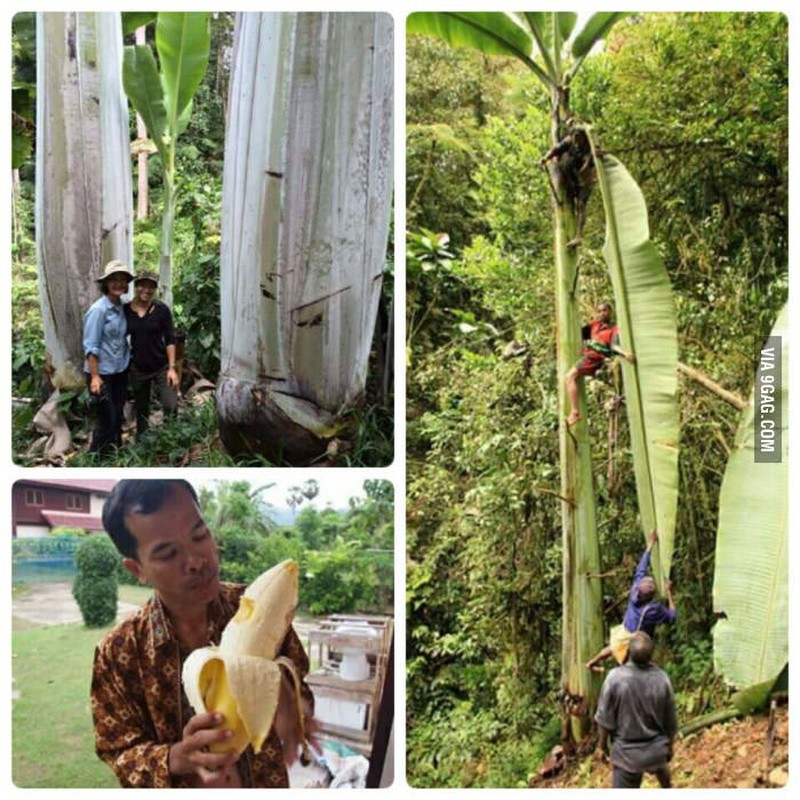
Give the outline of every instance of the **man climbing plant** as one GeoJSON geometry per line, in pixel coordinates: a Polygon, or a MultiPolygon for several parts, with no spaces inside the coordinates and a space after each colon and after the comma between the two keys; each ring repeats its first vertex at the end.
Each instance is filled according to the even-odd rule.
{"type": "Polygon", "coordinates": [[[570,412],[566,422],[569,427],[580,420],[578,378],[582,376],[594,376],[608,359],[615,354],[621,355],[631,363],[635,362],[634,354],[621,348],[619,344],[619,327],[612,322],[612,308],[610,303],[602,302],[596,306],[596,318],[582,327],[582,339],[586,343],[581,358],[566,374],[565,381],[570,407],[570,412]]]}
{"type": "MultiPolygon", "coordinates": [[[[555,172],[557,180],[563,188],[564,194],[572,207],[576,218],[576,234],[567,244],[568,248],[576,247],[581,243],[586,214],[586,207],[597,178],[591,146],[586,130],[571,119],[566,122],[567,132],[563,139],[551,148],[540,160],[541,167],[546,167],[549,161],[555,160],[555,172]]],[[[552,174],[548,172],[550,183],[556,202],[560,202],[558,193],[552,179],[552,174]]]]}
{"type": "Polygon", "coordinates": [[[655,601],[656,586],[654,578],[647,574],[651,552],[657,541],[657,533],[654,529],[648,536],[647,546],[635,570],[623,623],[612,628],[609,639],[609,644],[596,655],[586,664],[587,668],[601,672],[600,662],[612,655],[619,664],[624,664],[628,654],[628,646],[632,636],[641,631],[653,638],[657,624],[675,624],[677,617],[672,592],[672,585],[670,581],[664,582],[668,605],[655,601]]]}

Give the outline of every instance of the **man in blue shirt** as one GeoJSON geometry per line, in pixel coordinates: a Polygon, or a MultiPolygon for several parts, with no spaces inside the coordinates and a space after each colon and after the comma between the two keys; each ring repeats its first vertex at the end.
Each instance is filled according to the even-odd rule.
{"type": "Polygon", "coordinates": [[[615,626],[611,631],[609,645],[603,649],[585,665],[590,669],[602,671],[598,664],[612,654],[619,664],[624,663],[627,656],[628,644],[632,635],[640,630],[653,638],[657,624],[674,624],[677,618],[672,592],[672,585],[670,581],[664,582],[668,602],[667,606],[654,600],[656,587],[653,577],[647,574],[651,552],[657,540],[657,532],[653,529],[648,538],[647,546],[635,570],[623,624],[615,626]]]}
{"type": "Polygon", "coordinates": [[[595,719],[599,733],[599,749],[605,758],[610,756],[613,769],[613,788],[640,788],[644,773],[654,773],[662,788],[669,788],[671,784],[669,764],[673,754],[673,743],[678,731],[676,706],[670,681],[666,673],[651,662],[653,643],[648,635],[640,631],[633,635],[629,643],[630,657],[627,663],[611,671],[602,688],[595,719]],[[609,737],[614,740],[609,749],[609,737]]]}

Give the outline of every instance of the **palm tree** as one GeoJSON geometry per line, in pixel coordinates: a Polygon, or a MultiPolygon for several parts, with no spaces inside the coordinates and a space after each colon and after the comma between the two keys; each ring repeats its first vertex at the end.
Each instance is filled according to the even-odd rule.
{"type": "MultiPolygon", "coordinates": [[[[659,528],[662,558],[656,560],[656,577],[660,584],[669,571],[677,492],[676,332],[668,278],[649,237],[645,204],[634,182],[617,160],[596,151],[590,127],[585,126],[604,196],[607,219],[606,250],[618,312],[623,347],[636,353],[638,366],[623,365],[643,530],[659,528]],[[655,318],[662,351],[650,347],[658,336],[644,326],[655,318]],[[643,388],[640,374],[651,374],[643,388]]],[[[604,643],[600,581],[600,555],[596,529],[593,479],[583,386],[579,394],[581,420],[569,428],[564,423],[568,404],[563,377],[579,357],[582,342],[577,269],[579,249],[572,243],[579,231],[577,205],[569,199],[563,175],[551,168],[556,281],[557,363],[559,405],[562,422],[559,427],[563,561],[562,685],[569,736],[578,740],[586,733],[600,684],[584,665],[604,643]]],[[[517,58],[537,76],[548,92],[551,111],[551,141],[556,146],[571,129],[570,87],[575,74],[596,43],[602,39],[622,15],[617,13],[595,13],[578,32],[576,13],[519,12],[455,13],[413,13],[408,20],[408,31],[437,36],[453,46],[470,47],[484,53],[517,58]]]]}
{"type": "Polygon", "coordinates": [[[223,190],[221,273],[221,373],[216,394],[220,432],[229,451],[262,453],[275,462],[307,463],[325,453],[327,441],[336,434],[347,410],[357,403],[365,387],[367,365],[386,255],[392,195],[392,22],[389,14],[289,14],[245,13],[237,16],[227,128],[223,190]]]}

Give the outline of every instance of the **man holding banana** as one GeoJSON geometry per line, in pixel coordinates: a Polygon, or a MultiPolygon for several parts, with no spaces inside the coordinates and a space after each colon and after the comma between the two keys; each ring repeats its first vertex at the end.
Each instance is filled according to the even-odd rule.
{"type": "Polygon", "coordinates": [[[239,755],[236,750],[217,752],[235,736],[220,713],[194,713],[181,684],[182,663],[198,648],[218,644],[224,628],[236,614],[245,587],[219,581],[219,559],[216,544],[202,517],[194,489],[188,482],[177,480],[125,480],[118,483],[103,508],[103,524],[123,557],[123,564],[140,582],[154,586],[154,597],[135,614],[116,626],[96,649],[91,690],[91,700],[97,752],[126,787],[288,788],[287,766],[296,758],[303,730],[313,730],[313,697],[302,679],[308,673],[308,659],[293,628],[289,626],[279,652],[290,661],[301,680],[302,712],[295,701],[295,687],[283,676],[275,720],[258,754],[250,745],[239,755]]]}

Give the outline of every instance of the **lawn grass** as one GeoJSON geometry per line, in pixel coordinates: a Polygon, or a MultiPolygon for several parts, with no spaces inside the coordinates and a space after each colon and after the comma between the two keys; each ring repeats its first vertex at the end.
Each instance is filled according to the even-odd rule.
{"type": "Polygon", "coordinates": [[[95,756],[89,694],[94,647],[108,629],[86,629],[82,624],[71,624],[18,632],[12,635],[13,708],[12,713],[12,779],[17,787],[81,788],[98,787],[115,787],[119,785],[111,770],[95,756]]]}
{"type": "MultiPolygon", "coordinates": [[[[111,770],[95,756],[89,696],[92,664],[95,646],[111,627],[88,629],[79,623],[53,626],[43,626],[15,618],[12,639],[12,667],[14,696],[12,718],[12,777],[16,786],[27,788],[105,788],[119,785],[111,770]]],[[[122,584],[119,588],[119,601],[142,606],[153,593],[150,587],[122,584]]]]}

